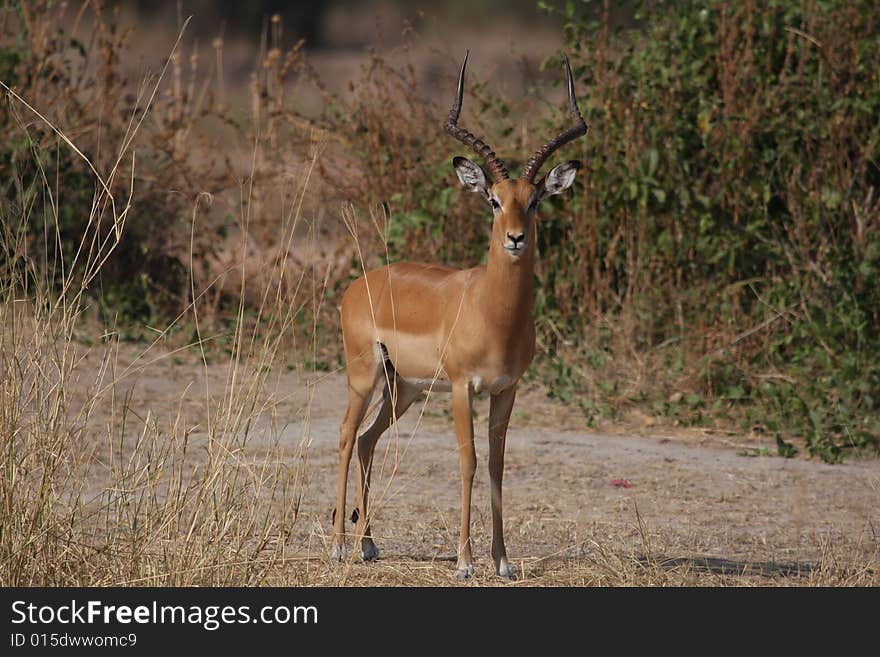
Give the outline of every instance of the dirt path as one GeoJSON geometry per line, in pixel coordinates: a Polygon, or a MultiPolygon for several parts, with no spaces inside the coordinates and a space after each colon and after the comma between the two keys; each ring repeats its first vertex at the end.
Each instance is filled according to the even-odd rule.
{"type": "MultiPolygon", "coordinates": [[[[851,460],[841,465],[772,456],[745,457],[741,437],[652,426],[620,435],[588,431],[577,412],[548,403],[539,391],[531,390],[519,398],[508,440],[504,486],[506,535],[509,554],[523,584],[807,583],[879,583],[878,536],[880,529],[880,460],[851,460]]],[[[269,401],[257,422],[247,449],[256,454],[278,439],[292,467],[305,465],[300,514],[291,534],[291,551],[307,557],[288,583],[328,584],[452,584],[459,511],[458,458],[446,394],[433,395],[427,404],[416,403],[400,424],[379,442],[374,470],[374,535],[383,555],[377,563],[331,567],[325,559],[335,487],[338,427],[344,408],[345,379],[341,373],[303,376],[294,372],[272,372],[266,383],[269,401]]],[[[119,386],[133,386],[131,404],[141,414],[174,415],[196,429],[204,423],[206,389],[219,398],[228,385],[226,364],[203,366],[192,359],[163,358],[119,386]]],[[[474,487],[473,536],[477,571],[475,583],[496,583],[488,553],[491,527],[487,468],[487,400],[481,399],[474,405],[478,469],[474,487]]],[[[349,476],[349,515],[354,502],[354,466],[349,476]]]]}
{"type": "MultiPolygon", "coordinates": [[[[720,571],[743,571],[773,575],[817,566],[827,550],[876,553],[880,518],[880,461],[866,461],[832,465],[809,460],[743,456],[743,450],[709,437],[696,445],[692,434],[661,436],[608,435],[580,430],[559,430],[550,418],[547,427],[540,427],[541,410],[528,394],[518,407],[531,415],[524,429],[513,425],[508,438],[505,474],[505,515],[507,540],[511,556],[526,576],[538,574],[547,563],[622,550],[699,567],[705,558],[720,571]]],[[[452,561],[455,554],[459,488],[457,447],[449,418],[418,418],[417,407],[379,445],[375,476],[378,495],[374,532],[386,556],[427,561],[439,558],[452,561]]],[[[339,407],[336,402],[344,391],[342,379],[334,377],[317,386],[311,418],[313,473],[311,507],[317,518],[326,517],[333,504],[339,407]]],[[[474,486],[475,550],[487,575],[491,567],[488,551],[491,525],[487,469],[487,408],[479,403],[475,426],[479,467],[474,486]]],[[[446,409],[449,395],[437,395],[425,409],[446,409]]]]}

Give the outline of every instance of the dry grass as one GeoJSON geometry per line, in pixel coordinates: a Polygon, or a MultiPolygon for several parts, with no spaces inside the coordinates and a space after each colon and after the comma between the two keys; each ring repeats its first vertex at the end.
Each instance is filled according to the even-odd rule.
{"type": "MultiPolygon", "coordinates": [[[[297,308],[288,296],[286,258],[264,264],[266,276],[279,284],[259,287],[257,310],[246,323],[242,300],[229,341],[231,348],[222,395],[205,397],[203,421],[195,425],[180,413],[160,416],[131,407],[130,394],[143,367],[154,360],[172,356],[157,348],[176,323],[166,326],[133,362],[119,366],[119,333],[112,325],[102,327],[95,345],[82,346],[89,289],[124,238],[137,178],[132,144],[159,86],[159,81],[130,119],[129,130],[115,143],[101,145],[117,149],[103,174],[67,134],[7,86],[21,132],[28,134],[32,120],[58,137],[58,148],[71,149],[93,175],[94,193],[91,205],[79,208],[83,229],[74,255],[64,252],[58,212],[61,188],[36,157],[37,181],[21,180],[20,216],[8,217],[4,239],[0,358],[2,370],[2,533],[0,537],[0,581],[5,585],[216,584],[260,584],[274,565],[287,559],[284,536],[295,522],[303,473],[301,464],[287,465],[272,427],[256,426],[272,409],[263,391],[279,353],[279,342],[290,334],[297,308]],[[42,223],[48,249],[39,254],[25,237],[29,222],[42,223]],[[123,196],[117,193],[120,177],[131,182],[123,196]],[[259,435],[260,448],[253,453],[248,446],[259,435]],[[46,204],[34,202],[41,194],[46,204]]],[[[300,182],[298,200],[280,216],[280,244],[288,247],[297,229],[302,198],[309,183],[310,167],[300,182]]],[[[247,250],[252,184],[242,186],[241,247],[247,250]]],[[[213,337],[203,335],[195,301],[186,306],[197,335],[190,348],[200,348],[213,337]]],[[[239,298],[244,299],[251,284],[241,270],[239,298]]],[[[194,246],[199,202],[193,207],[191,253],[194,246]]],[[[194,272],[189,273],[193,301],[199,298],[197,291],[194,272]]],[[[178,60],[175,47],[165,68],[174,70],[178,60]]],[[[255,163],[261,154],[259,142],[252,153],[255,163]]]]}

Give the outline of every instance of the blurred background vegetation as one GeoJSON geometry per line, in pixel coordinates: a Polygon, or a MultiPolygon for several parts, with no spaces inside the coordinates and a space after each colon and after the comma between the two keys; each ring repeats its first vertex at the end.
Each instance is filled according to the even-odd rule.
{"type": "MultiPolygon", "coordinates": [[[[589,134],[556,155],[585,162],[574,193],[541,210],[538,300],[539,355],[530,377],[547,385],[548,394],[581,407],[587,424],[613,420],[634,407],[670,423],[721,426],[773,434],[783,456],[800,448],[831,462],[853,449],[876,448],[880,430],[880,160],[880,9],[868,0],[652,2],[444,2],[417,7],[405,2],[289,2],[73,3],[4,0],[0,16],[0,78],[74,140],[102,172],[119,165],[110,156],[148,106],[144,71],[160,69],[186,16],[194,16],[138,136],[134,204],[122,240],[93,286],[95,316],[136,338],[148,326],[173,325],[180,342],[190,338],[185,313],[193,304],[218,335],[239,310],[260,304],[260,294],[242,299],[235,282],[244,274],[258,283],[267,263],[289,258],[288,284],[278,291],[298,307],[305,342],[319,336],[314,368],[341,366],[337,307],[342,290],[362,269],[338,208],[350,202],[361,219],[357,237],[368,266],[403,258],[470,266],[484,258],[490,218],[479,200],[458,190],[448,161],[461,150],[441,130],[460,57],[469,46],[473,60],[462,123],[487,139],[514,169],[565,122],[558,54],[570,53],[589,134]],[[304,222],[293,245],[277,241],[302,181],[309,180],[304,222]]],[[[82,250],[81,235],[96,188],[85,165],[56,135],[4,91],[0,120],[0,213],[4,254],[0,277],[34,266],[61,273],[82,250]]],[[[300,345],[291,345],[290,358],[305,358],[300,345]]]]}

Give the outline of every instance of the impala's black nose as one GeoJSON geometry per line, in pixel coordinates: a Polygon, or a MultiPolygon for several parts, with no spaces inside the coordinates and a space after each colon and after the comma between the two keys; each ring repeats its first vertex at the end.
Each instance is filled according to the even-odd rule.
{"type": "Polygon", "coordinates": [[[524,246],[525,240],[525,234],[521,233],[514,235],[507,231],[507,238],[510,244],[509,243],[510,248],[514,249],[518,249],[524,246]]]}

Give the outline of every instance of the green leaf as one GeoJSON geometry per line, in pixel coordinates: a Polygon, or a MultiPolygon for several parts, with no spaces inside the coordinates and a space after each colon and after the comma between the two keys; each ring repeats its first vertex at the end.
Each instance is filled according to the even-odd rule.
{"type": "Polygon", "coordinates": [[[776,435],[776,442],[778,454],[785,458],[792,458],[798,453],[798,449],[792,444],[783,440],[778,433],[776,435]]]}
{"type": "Polygon", "coordinates": [[[647,176],[653,176],[658,167],[659,159],[659,155],[658,151],[654,148],[650,148],[646,151],[647,163],[647,176]]]}

